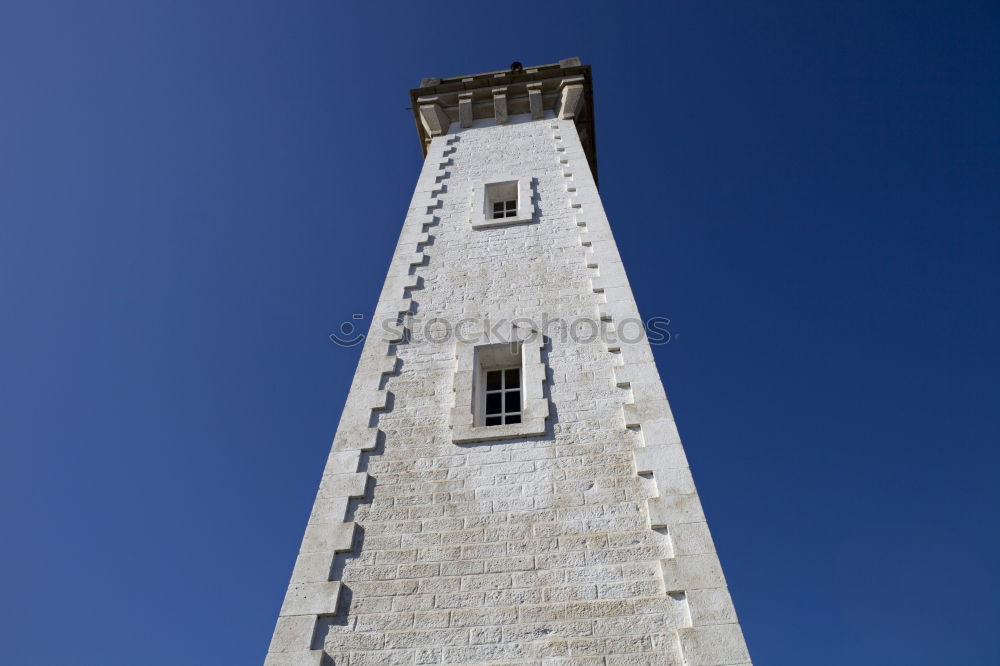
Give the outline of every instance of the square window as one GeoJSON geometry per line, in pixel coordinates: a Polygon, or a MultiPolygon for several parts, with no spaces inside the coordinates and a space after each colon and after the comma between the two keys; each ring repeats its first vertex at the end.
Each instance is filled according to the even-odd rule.
{"type": "Polygon", "coordinates": [[[518,181],[507,181],[509,182],[494,183],[486,186],[487,210],[492,210],[492,219],[502,219],[512,217],[516,217],[517,213],[518,195],[518,181]]]}
{"type": "Polygon", "coordinates": [[[470,210],[470,223],[474,229],[487,229],[513,225],[534,223],[539,210],[532,194],[531,186],[534,179],[530,177],[516,177],[512,175],[497,175],[492,182],[477,180],[472,183],[473,204],[470,210]]]}
{"type": "Polygon", "coordinates": [[[516,199],[493,203],[493,218],[496,219],[507,217],[515,217],[517,213],[517,203],[516,199]]]}
{"type": "Polygon", "coordinates": [[[493,217],[496,219],[506,217],[512,217],[516,216],[517,210],[517,203],[515,199],[511,201],[499,202],[494,203],[494,210],[493,217]]]}

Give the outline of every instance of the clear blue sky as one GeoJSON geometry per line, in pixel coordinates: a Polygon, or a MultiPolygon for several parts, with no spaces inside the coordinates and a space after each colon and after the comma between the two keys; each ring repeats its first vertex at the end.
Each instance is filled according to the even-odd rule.
{"type": "Polygon", "coordinates": [[[1000,483],[998,257],[1000,218],[1000,9],[995,2],[866,2],[475,3],[191,2],[4,2],[0,8],[0,502],[3,662],[10,665],[256,664],[263,656],[358,354],[327,341],[343,320],[373,309],[422,158],[406,94],[424,76],[452,76],[579,55],[593,66],[602,193],[643,314],[669,316],[676,339],[656,352],[755,662],[763,666],[1000,664],[998,589],[1000,483]]]}

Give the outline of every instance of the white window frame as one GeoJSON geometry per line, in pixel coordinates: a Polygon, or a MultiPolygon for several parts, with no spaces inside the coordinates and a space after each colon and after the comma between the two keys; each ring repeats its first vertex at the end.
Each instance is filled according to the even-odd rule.
{"type": "Polygon", "coordinates": [[[455,405],[451,413],[452,441],[457,444],[538,436],[546,434],[546,420],[549,415],[549,407],[543,388],[547,370],[540,354],[544,343],[541,335],[529,329],[515,328],[510,340],[493,341],[483,339],[472,342],[456,341],[456,356],[457,366],[454,383],[455,405]],[[498,346],[508,346],[512,357],[520,360],[521,423],[485,426],[485,375],[487,371],[511,365],[499,366],[488,361],[498,346]]]}
{"type": "Polygon", "coordinates": [[[532,222],[536,214],[535,203],[531,195],[530,178],[518,178],[508,175],[502,175],[487,181],[474,181],[472,188],[472,199],[470,219],[471,226],[475,229],[493,228],[519,224],[527,224],[532,222]],[[491,197],[491,193],[495,188],[499,188],[514,185],[517,194],[516,215],[512,217],[493,218],[493,205],[494,201],[491,197]]]}
{"type": "Polygon", "coordinates": [[[523,418],[523,378],[522,355],[518,343],[502,343],[495,345],[475,347],[475,366],[479,370],[474,376],[473,392],[475,401],[473,422],[475,426],[494,427],[501,425],[517,425],[505,423],[508,416],[517,416],[519,420],[523,418]],[[499,394],[501,403],[500,413],[487,414],[488,397],[493,394],[499,394]],[[490,389],[486,380],[491,372],[501,372],[501,384],[499,389],[490,389]],[[507,394],[516,390],[518,394],[517,410],[510,411],[506,410],[507,394]],[[509,388],[506,383],[509,370],[518,370],[518,385],[516,389],[509,388]],[[488,425],[486,419],[498,417],[502,420],[500,424],[488,425]]]}
{"type": "Polygon", "coordinates": [[[517,195],[515,191],[513,200],[504,198],[496,199],[490,196],[490,202],[492,210],[490,212],[491,219],[495,220],[516,217],[517,213],[517,195]]]}

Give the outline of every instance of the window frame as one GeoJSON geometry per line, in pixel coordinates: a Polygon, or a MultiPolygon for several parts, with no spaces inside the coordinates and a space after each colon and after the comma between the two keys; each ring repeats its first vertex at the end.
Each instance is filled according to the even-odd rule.
{"type": "Polygon", "coordinates": [[[541,354],[543,343],[542,336],[533,331],[515,328],[515,333],[510,341],[497,342],[482,340],[474,342],[456,342],[455,406],[451,412],[452,440],[456,443],[464,443],[540,436],[546,433],[545,422],[549,415],[549,405],[543,387],[546,377],[546,369],[541,354]],[[511,369],[516,366],[520,368],[519,379],[520,421],[516,423],[505,422],[497,425],[486,425],[486,381],[488,372],[511,369]]]}
{"type": "Polygon", "coordinates": [[[494,177],[488,181],[474,181],[472,185],[472,204],[470,214],[470,224],[475,229],[483,229],[532,223],[537,216],[535,203],[531,195],[530,178],[519,178],[508,175],[494,177]],[[494,206],[497,202],[505,204],[503,217],[494,217],[494,206]],[[511,201],[515,201],[514,212],[512,216],[506,206],[511,201]],[[511,198],[511,189],[517,193],[511,198]]]}
{"type": "Polygon", "coordinates": [[[517,214],[517,199],[509,200],[511,199],[497,201],[491,199],[492,207],[492,219],[496,220],[511,217],[515,217],[517,214]]]}
{"type": "Polygon", "coordinates": [[[521,366],[517,365],[492,369],[484,367],[483,372],[485,380],[482,384],[481,394],[483,417],[481,425],[488,427],[499,425],[509,425],[521,422],[523,405],[521,398],[521,366]],[[490,406],[491,396],[498,396],[498,411],[491,411],[490,406]],[[490,378],[494,375],[499,376],[499,387],[491,388],[490,378]],[[511,376],[513,372],[516,377],[516,384],[511,385],[511,376]],[[512,396],[516,403],[516,409],[511,409],[512,396]],[[498,420],[498,423],[490,423],[491,420],[498,420]]]}

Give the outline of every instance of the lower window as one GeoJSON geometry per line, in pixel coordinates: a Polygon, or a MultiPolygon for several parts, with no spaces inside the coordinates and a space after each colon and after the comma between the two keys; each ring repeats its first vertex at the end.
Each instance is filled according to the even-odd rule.
{"type": "Polygon", "coordinates": [[[521,423],[521,372],[520,367],[509,368],[485,371],[484,412],[484,426],[490,426],[521,423]]]}
{"type": "Polygon", "coordinates": [[[465,443],[538,437],[545,434],[549,408],[544,392],[547,371],[541,354],[546,340],[531,329],[514,326],[509,335],[491,330],[494,339],[507,337],[507,342],[487,341],[485,332],[479,332],[467,339],[456,342],[455,406],[451,411],[452,442],[465,443]]]}

